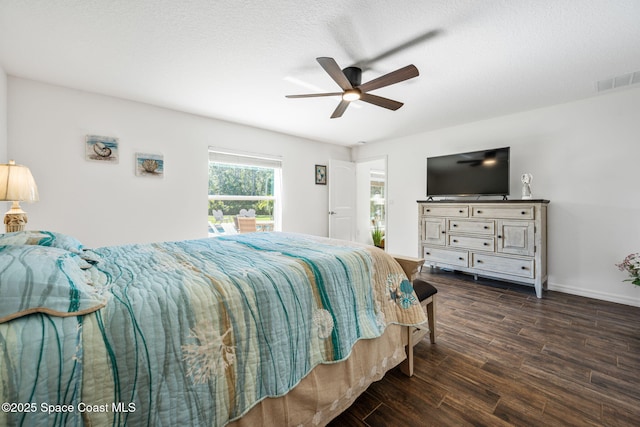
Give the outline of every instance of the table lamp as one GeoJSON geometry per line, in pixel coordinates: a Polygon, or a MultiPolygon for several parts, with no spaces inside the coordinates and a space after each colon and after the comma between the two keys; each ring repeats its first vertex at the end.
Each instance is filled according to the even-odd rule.
{"type": "Polygon", "coordinates": [[[37,187],[29,168],[22,165],[18,165],[11,159],[8,164],[0,164],[0,201],[9,201],[13,202],[10,210],[5,214],[4,221],[6,228],[6,232],[12,232],[24,230],[27,219],[27,215],[21,208],[19,202],[23,201],[28,202],[38,201],[38,192],[37,187]]]}

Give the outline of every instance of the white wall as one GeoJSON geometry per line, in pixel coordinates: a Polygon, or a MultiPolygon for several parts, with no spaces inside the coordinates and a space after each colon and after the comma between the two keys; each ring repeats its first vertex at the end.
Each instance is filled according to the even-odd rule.
{"type": "MultiPolygon", "coordinates": [[[[5,163],[8,161],[7,156],[7,76],[3,68],[0,65],[0,163],[5,163]]],[[[10,204],[7,202],[0,202],[0,215],[4,217],[4,212],[8,211],[10,204]]],[[[1,231],[4,232],[4,228],[3,225],[1,231]]]]}
{"type": "Polygon", "coordinates": [[[30,168],[39,187],[40,201],[22,206],[29,215],[28,229],[47,229],[74,235],[86,245],[92,247],[125,243],[173,240],[206,237],[208,169],[208,146],[279,156],[283,158],[283,230],[327,236],[327,187],[314,184],[314,164],[327,164],[329,159],[350,160],[350,150],[345,147],[322,143],[110,97],[83,92],[10,76],[8,80],[8,155],[30,168]],[[84,139],[87,133],[118,137],[120,145],[120,160],[118,164],[103,164],[84,160],[84,139]],[[135,177],[134,159],[136,152],[164,154],[165,178],[135,177]]]}
{"type": "Polygon", "coordinates": [[[519,179],[522,172],[531,172],[534,178],[532,183],[533,197],[551,200],[548,212],[549,289],[633,305],[640,306],[640,288],[621,281],[628,277],[615,267],[628,253],[640,251],[640,103],[640,88],[633,88],[580,101],[526,112],[359,147],[353,151],[355,160],[388,154],[389,200],[387,244],[390,252],[414,256],[418,255],[417,216],[416,200],[425,199],[426,177],[426,157],[503,146],[511,146],[511,198],[520,198],[521,186],[519,179]]]}
{"type": "Polygon", "coordinates": [[[7,159],[7,76],[5,72],[0,65],[0,163],[6,163],[7,159]]]}

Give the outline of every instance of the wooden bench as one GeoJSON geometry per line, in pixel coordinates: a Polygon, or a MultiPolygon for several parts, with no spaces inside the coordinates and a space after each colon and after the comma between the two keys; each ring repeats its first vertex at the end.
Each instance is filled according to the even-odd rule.
{"type": "Polygon", "coordinates": [[[431,343],[435,343],[436,319],[436,306],[435,302],[437,290],[434,286],[421,279],[415,279],[420,267],[424,264],[424,259],[402,256],[392,255],[400,265],[409,279],[413,284],[417,296],[427,316],[428,321],[427,323],[428,327],[402,327],[403,342],[407,358],[400,366],[401,371],[408,376],[412,376],[414,371],[413,352],[413,347],[419,342],[429,333],[431,343]]]}

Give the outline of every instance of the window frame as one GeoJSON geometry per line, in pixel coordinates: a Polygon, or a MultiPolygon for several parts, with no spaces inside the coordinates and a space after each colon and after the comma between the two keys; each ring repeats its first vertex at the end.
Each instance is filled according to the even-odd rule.
{"type": "MultiPolygon", "coordinates": [[[[282,158],[278,156],[272,156],[261,154],[227,150],[213,147],[209,147],[209,152],[208,169],[212,163],[218,163],[237,166],[268,168],[274,170],[274,187],[272,196],[221,195],[216,195],[208,194],[208,200],[265,201],[273,201],[273,209],[274,231],[281,231],[282,227],[282,158]]],[[[207,186],[207,193],[209,190],[209,186],[207,186]]]]}

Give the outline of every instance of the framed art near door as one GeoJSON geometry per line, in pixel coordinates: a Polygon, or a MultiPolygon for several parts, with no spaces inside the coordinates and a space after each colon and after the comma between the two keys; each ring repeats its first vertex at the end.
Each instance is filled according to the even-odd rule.
{"type": "Polygon", "coordinates": [[[326,170],[327,166],[325,165],[315,165],[315,184],[320,185],[326,185],[327,183],[327,175],[326,170]]]}

